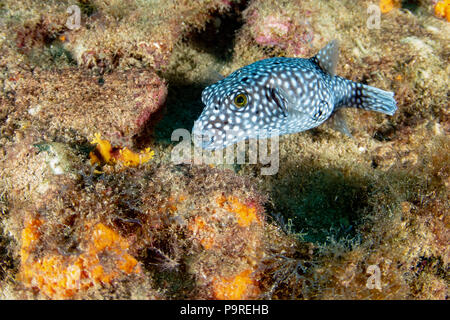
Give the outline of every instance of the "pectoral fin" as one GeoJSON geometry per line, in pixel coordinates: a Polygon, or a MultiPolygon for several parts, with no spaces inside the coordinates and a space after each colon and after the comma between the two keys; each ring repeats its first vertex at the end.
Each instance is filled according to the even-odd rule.
{"type": "Polygon", "coordinates": [[[348,128],[345,117],[342,111],[340,110],[335,111],[326,122],[328,126],[335,130],[340,132],[352,138],[353,137],[348,128]]]}
{"type": "Polygon", "coordinates": [[[268,98],[274,102],[282,113],[283,117],[287,117],[288,114],[289,104],[290,103],[286,94],[283,89],[277,88],[271,88],[273,87],[269,88],[269,94],[268,98]]]}
{"type": "Polygon", "coordinates": [[[277,104],[278,108],[282,111],[284,116],[286,117],[291,116],[296,118],[301,117],[310,117],[309,115],[300,111],[295,109],[293,101],[291,99],[282,88],[272,88],[270,89],[271,95],[271,99],[277,104]]]}

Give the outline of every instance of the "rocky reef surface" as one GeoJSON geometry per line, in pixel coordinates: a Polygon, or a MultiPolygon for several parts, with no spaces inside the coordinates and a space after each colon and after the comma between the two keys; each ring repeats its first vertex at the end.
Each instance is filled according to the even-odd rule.
{"type": "Polygon", "coordinates": [[[450,205],[449,75],[450,71],[450,2],[425,0],[410,1],[216,0],[140,0],[20,1],[4,0],[0,4],[0,299],[447,299],[449,279],[450,205]],[[310,131],[279,137],[279,171],[273,175],[260,175],[262,164],[208,165],[187,160],[178,165],[170,159],[177,142],[171,141],[171,133],[178,128],[190,129],[203,108],[200,98],[203,87],[258,59],[277,56],[310,57],[333,38],[341,41],[338,75],[394,92],[399,111],[392,117],[360,110],[344,110],[353,137],[346,136],[324,125],[310,131]]]}

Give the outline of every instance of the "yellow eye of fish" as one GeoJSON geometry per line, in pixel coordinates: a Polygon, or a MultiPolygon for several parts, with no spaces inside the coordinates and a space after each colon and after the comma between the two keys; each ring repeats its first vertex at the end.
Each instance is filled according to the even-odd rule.
{"type": "Polygon", "coordinates": [[[242,94],[238,94],[234,99],[234,103],[236,107],[241,108],[247,105],[247,99],[246,95],[241,93],[242,94]]]}

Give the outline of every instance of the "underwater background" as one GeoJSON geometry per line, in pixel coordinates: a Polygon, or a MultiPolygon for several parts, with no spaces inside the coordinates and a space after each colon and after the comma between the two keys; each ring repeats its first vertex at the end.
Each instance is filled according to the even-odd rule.
{"type": "Polygon", "coordinates": [[[383,0],[379,1],[271,0],[110,0],[50,1],[2,0],[0,10],[0,299],[448,299],[450,243],[449,189],[450,157],[449,81],[450,77],[450,0],[383,0]],[[334,38],[341,42],[337,75],[395,93],[398,110],[392,117],[369,111],[350,109],[344,111],[352,138],[336,131],[326,124],[305,132],[282,136],[279,140],[279,171],[273,175],[261,175],[262,164],[199,164],[189,159],[177,165],[170,156],[177,143],[170,138],[176,128],[190,129],[204,107],[200,99],[202,90],[222,77],[257,60],[278,56],[310,58],[334,38]]]}

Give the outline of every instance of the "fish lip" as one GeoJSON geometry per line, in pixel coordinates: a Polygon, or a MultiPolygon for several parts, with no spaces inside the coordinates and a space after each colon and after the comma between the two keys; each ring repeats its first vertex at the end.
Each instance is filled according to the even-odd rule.
{"type": "Polygon", "coordinates": [[[203,149],[208,150],[212,150],[216,148],[214,145],[217,141],[216,136],[213,132],[206,130],[203,129],[203,123],[200,121],[195,121],[194,124],[192,131],[192,139],[195,146],[199,146],[203,149]]]}

